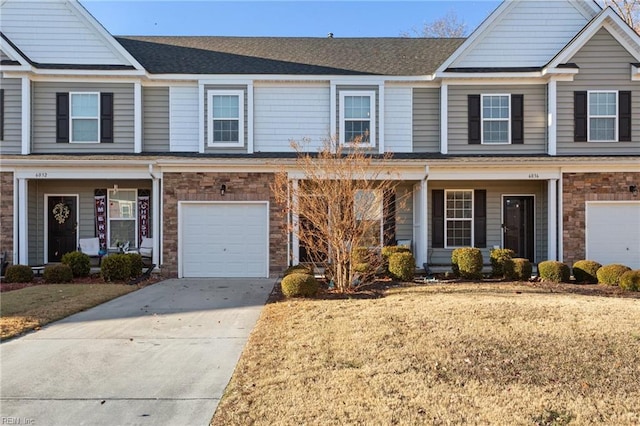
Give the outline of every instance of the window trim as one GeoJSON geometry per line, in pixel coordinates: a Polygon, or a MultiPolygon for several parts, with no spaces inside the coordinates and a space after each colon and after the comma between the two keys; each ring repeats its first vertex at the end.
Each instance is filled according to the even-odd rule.
{"type": "Polygon", "coordinates": [[[510,93],[488,93],[480,95],[480,136],[482,145],[488,145],[492,146],[497,145],[508,145],[512,144],[512,101],[510,93]],[[497,119],[484,117],[484,110],[483,106],[485,97],[498,97],[500,96],[506,96],[508,100],[508,104],[507,108],[508,114],[508,118],[501,118],[497,119]],[[507,142],[485,142],[484,133],[484,127],[485,121],[507,121],[507,142]]]}
{"type": "Polygon", "coordinates": [[[619,142],[619,106],[620,102],[619,97],[619,90],[589,90],[587,93],[587,142],[600,143],[604,143],[619,142]],[[590,98],[591,94],[596,94],[598,93],[606,93],[615,95],[615,116],[608,115],[606,116],[592,116],[591,111],[591,105],[590,98]],[[596,140],[592,139],[591,134],[591,118],[614,118],[614,138],[610,140],[596,140]]]}
{"type": "MultiPolygon", "coordinates": [[[[380,216],[379,221],[378,245],[373,246],[369,246],[370,248],[381,247],[384,245],[384,221],[385,217],[384,213],[385,209],[384,204],[385,206],[384,194],[381,189],[371,188],[365,189],[359,189],[355,192],[372,192],[374,196],[379,202],[379,212],[380,216]]],[[[355,196],[353,202],[354,215],[354,219],[357,223],[363,219],[357,219],[357,213],[359,212],[356,208],[356,201],[355,196]]],[[[370,220],[369,218],[364,220],[370,220]]]]}
{"type": "MultiPolygon", "coordinates": [[[[207,124],[208,128],[207,135],[207,145],[210,147],[243,147],[245,143],[245,109],[244,104],[245,90],[224,90],[216,89],[216,90],[207,90],[207,124]],[[234,96],[238,97],[238,142],[215,142],[213,134],[214,122],[215,118],[213,116],[213,100],[215,96],[234,96]]],[[[230,120],[230,118],[218,118],[221,120],[230,120]]]]}
{"type": "Polygon", "coordinates": [[[461,189],[445,189],[444,198],[444,215],[443,219],[444,233],[444,249],[454,249],[464,247],[468,246],[459,246],[449,245],[447,229],[448,222],[459,221],[466,221],[470,222],[470,247],[475,247],[475,190],[471,189],[459,188],[461,189]],[[464,218],[447,218],[447,195],[452,192],[469,192],[471,195],[471,218],[468,219],[464,218]]]}
{"type": "Polygon", "coordinates": [[[138,189],[134,188],[118,188],[117,190],[113,188],[108,188],[107,191],[107,239],[107,245],[108,249],[117,249],[117,247],[110,246],[111,242],[111,232],[112,230],[111,221],[135,221],[134,241],[129,241],[132,248],[138,246],[139,226],[138,218],[139,220],[138,207],[138,189]],[[134,199],[135,213],[133,218],[112,218],[109,213],[110,211],[109,205],[112,195],[117,192],[134,192],[134,199]]]}
{"type": "Polygon", "coordinates": [[[370,98],[370,115],[369,119],[370,125],[369,143],[361,143],[360,146],[369,147],[376,147],[376,118],[377,114],[376,103],[376,94],[375,90],[341,90],[339,93],[339,144],[349,147],[354,143],[345,141],[345,121],[346,121],[344,112],[345,106],[345,98],[353,96],[365,97],[366,96],[370,98]]]}
{"type": "Polygon", "coordinates": [[[92,144],[101,142],[101,92],[69,92],[69,143],[84,144],[92,144]],[[96,140],[88,141],[75,141],[73,138],[73,123],[75,119],[95,119],[97,122],[97,127],[96,140]],[[83,116],[79,116],[75,117],[73,114],[73,99],[74,95],[96,95],[97,99],[97,114],[95,117],[83,116]]]}

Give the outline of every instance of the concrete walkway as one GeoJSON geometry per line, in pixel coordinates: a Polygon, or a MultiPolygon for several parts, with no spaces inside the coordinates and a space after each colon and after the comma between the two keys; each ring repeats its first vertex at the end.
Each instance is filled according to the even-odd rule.
{"type": "Polygon", "coordinates": [[[174,279],[161,282],[50,325],[37,332],[0,344],[0,424],[66,425],[208,425],[270,291],[275,283],[273,279],[174,279]]]}

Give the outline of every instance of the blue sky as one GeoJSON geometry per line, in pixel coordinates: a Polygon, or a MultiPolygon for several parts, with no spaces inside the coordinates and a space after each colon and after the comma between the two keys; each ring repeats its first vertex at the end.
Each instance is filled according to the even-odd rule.
{"type": "Polygon", "coordinates": [[[207,0],[196,1],[120,0],[80,0],[86,9],[113,35],[196,35],[325,37],[330,31],[337,37],[395,37],[414,28],[419,28],[425,23],[446,15],[450,11],[455,12],[460,20],[466,22],[469,33],[474,29],[500,4],[499,0],[454,0],[445,1],[425,0],[403,1],[266,1],[229,1],[207,0]]]}

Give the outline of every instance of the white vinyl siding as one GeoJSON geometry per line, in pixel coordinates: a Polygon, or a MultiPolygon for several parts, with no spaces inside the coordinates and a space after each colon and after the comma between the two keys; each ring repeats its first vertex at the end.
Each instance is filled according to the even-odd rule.
{"type": "Polygon", "coordinates": [[[350,144],[360,137],[360,144],[365,145],[375,145],[376,137],[376,95],[374,91],[345,91],[340,92],[339,112],[340,144],[350,144]]]}
{"type": "Polygon", "coordinates": [[[169,140],[170,136],[169,89],[168,87],[143,87],[143,152],[168,152],[170,148],[169,140]]]}
{"type": "Polygon", "coordinates": [[[71,92],[69,95],[69,106],[70,116],[69,114],[70,129],[69,133],[70,137],[69,143],[99,143],[100,139],[100,93],[85,93],[71,92]]]}
{"type": "Polygon", "coordinates": [[[411,152],[412,148],[412,88],[386,86],[384,92],[385,96],[384,109],[384,147],[386,152],[394,152],[398,153],[411,152]]]}
{"type": "Polygon", "coordinates": [[[245,141],[244,134],[244,91],[233,90],[211,90],[207,92],[208,102],[208,145],[211,147],[242,147],[245,141]]]}
{"type": "Polygon", "coordinates": [[[324,142],[330,138],[330,91],[328,86],[282,85],[284,86],[255,86],[254,91],[254,151],[259,152],[291,152],[290,141],[295,141],[301,144],[305,150],[316,151],[324,142]]]}
{"type": "Polygon", "coordinates": [[[2,3],[2,13],[0,13],[0,27],[5,35],[28,57],[36,63],[104,65],[130,65],[115,48],[110,45],[109,40],[101,36],[98,32],[68,1],[34,1],[10,0],[2,3]]]}
{"type": "Polygon", "coordinates": [[[199,127],[198,116],[199,111],[198,104],[198,86],[171,86],[169,89],[169,131],[170,135],[169,148],[170,152],[199,152],[199,146],[198,140],[199,136],[198,127],[199,127]]]}

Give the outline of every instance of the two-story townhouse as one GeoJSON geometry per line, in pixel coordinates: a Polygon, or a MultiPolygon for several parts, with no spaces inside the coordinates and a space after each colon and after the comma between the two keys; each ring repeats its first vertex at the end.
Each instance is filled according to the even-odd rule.
{"type": "MultiPolygon", "coordinates": [[[[468,39],[168,37],[113,37],[76,1],[26,3],[8,0],[1,4],[0,177],[0,250],[11,252],[14,263],[35,264],[54,262],[77,246],[78,238],[99,236],[106,249],[125,239],[136,246],[143,236],[154,237],[154,261],[167,276],[270,276],[305,255],[295,236],[287,233],[287,220],[268,189],[277,171],[288,168],[293,185],[300,177],[289,141],[308,138],[310,151],[332,136],[342,143],[367,128],[371,153],[394,153],[390,169],[398,182],[398,196],[408,195],[408,202],[393,213],[394,240],[410,240],[418,264],[448,265],[452,248],[471,245],[482,248],[507,247],[535,262],[551,258],[570,262],[587,257],[606,263],[614,261],[640,268],[640,117],[640,38],[610,9],[601,10],[593,1],[515,1],[503,3],[468,39]]],[[[378,212],[382,232],[388,211],[378,212]]]]}

